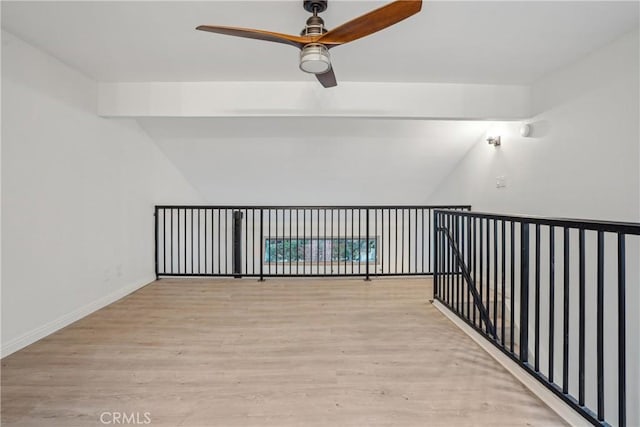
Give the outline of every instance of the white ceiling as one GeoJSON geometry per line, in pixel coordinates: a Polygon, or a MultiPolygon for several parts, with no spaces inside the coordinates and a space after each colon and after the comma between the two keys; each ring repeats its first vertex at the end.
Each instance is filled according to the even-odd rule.
{"type": "Polygon", "coordinates": [[[485,122],[386,120],[372,119],[319,118],[154,118],[137,120],[183,175],[202,194],[206,201],[220,203],[281,203],[304,204],[394,203],[423,202],[453,167],[475,143],[482,143],[489,123],[485,122]]]}
{"type": "MultiPolygon", "coordinates": [[[[18,2],[2,1],[2,27],[100,81],[107,81],[312,80],[297,68],[297,51],[290,46],[211,34],[193,30],[199,24],[235,25],[291,33],[300,31],[308,14],[303,10],[301,1],[239,1],[189,2],[185,1],[101,2],[18,2]]],[[[590,1],[552,2],[485,2],[425,1],[421,13],[395,26],[369,37],[332,50],[333,62],[340,81],[402,81],[523,84],[530,83],[547,72],[569,63],[638,26],[639,2],[590,1]]],[[[332,1],[323,16],[329,28],[385,3],[364,1],[332,1]]]]}

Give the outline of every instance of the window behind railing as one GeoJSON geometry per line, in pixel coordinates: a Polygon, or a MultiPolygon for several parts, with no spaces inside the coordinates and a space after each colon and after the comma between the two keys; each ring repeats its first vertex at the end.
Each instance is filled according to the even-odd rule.
{"type": "Polygon", "coordinates": [[[377,257],[377,239],[368,239],[368,245],[366,239],[343,239],[330,237],[301,239],[287,237],[276,239],[269,238],[265,240],[265,263],[325,263],[349,261],[376,263],[377,257]]]}

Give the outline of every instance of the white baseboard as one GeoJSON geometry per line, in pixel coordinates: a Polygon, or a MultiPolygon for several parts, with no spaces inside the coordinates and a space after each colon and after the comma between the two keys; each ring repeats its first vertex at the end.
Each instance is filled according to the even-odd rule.
{"type": "Polygon", "coordinates": [[[150,276],[136,281],[90,303],[49,322],[3,344],[0,350],[0,357],[3,358],[49,335],[94,312],[124,297],[150,283],[155,281],[155,276],[150,276]]]}
{"type": "Polygon", "coordinates": [[[526,387],[571,426],[587,427],[592,425],[588,421],[574,410],[557,396],[524,370],[517,364],[488,341],[438,301],[434,300],[433,305],[464,332],[526,387]]]}

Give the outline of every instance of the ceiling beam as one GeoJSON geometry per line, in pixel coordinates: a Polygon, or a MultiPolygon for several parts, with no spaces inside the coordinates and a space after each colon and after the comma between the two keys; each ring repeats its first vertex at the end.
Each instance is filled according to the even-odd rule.
{"type": "Polygon", "coordinates": [[[518,120],[528,118],[530,114],[530,91],[528,86],[474,84],[341,82],[337,88],[325,89],[315,82],[146,82],[128,83],[99,83],[98,114],[104,117],[331,117],[421,119],[496,120],[518,120]]]}

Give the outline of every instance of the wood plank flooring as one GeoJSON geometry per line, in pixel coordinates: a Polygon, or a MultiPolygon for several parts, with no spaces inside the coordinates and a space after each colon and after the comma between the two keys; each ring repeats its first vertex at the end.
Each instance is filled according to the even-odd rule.
{"type": "Polygon", "coordinates": [[[261,283],[254,280],[163,280],[149,286],[2,360],[2,426],[99,426],[102,412],[139,413],[141,423],[148,411],[152,426],[548,426],[564,425],[560,419],[428,302],[432,287],[430,279],[324,280],[271,279],[261,283]]]}

